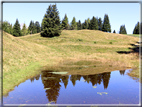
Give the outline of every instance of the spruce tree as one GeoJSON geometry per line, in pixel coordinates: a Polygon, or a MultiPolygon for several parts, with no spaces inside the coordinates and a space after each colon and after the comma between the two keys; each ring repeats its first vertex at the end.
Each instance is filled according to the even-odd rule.
{"type": "Polygon", "coordinates": [[[82,27],[82,29],[87,29],[88,28],[88,24],[86,19],[82,27]]]}
{"type": "Polygon", "coordinates": [[[37,28],[36,23],[33,22],[33,28],[32,32],[33,34],[37,33],[37,28]]]}
{"type": "Polygon", "coordinates": [[[34,22],[31,20],[30,24],[28,28],[29,33],[32,34],[33,34],[34,22]]]}
{"type": "Polygon", "coordinates": [[[139,22],[137,22],[137,25],[136,23],[135,27],[133,31],[133,34],[139,34],[139,29],[140,31],[139,27],[140,29],[139,25],[139,22]]]}
{"type": "Polygon", "coordinates": [[[41,32],[41,28],[39,22],[37,20],[35,23],[36,31],[37,33],[41,32]]]}
{"type": "Polygon", "coordinates": [[[10,24],[9,28],[9,32],[12,36],[13,34],[13,29],[12,24],[10,24]]]}
{"type": "Polygon", "coordinates": [[[66,29],[67,30],[69,25],[68,22],[68,18],[66,14],[65,15],[65,16],[63,20],[62,21],[62,29],[66,29]]]}
{"type": "Polygon", "coordinates": [[[27,34],[28,33],[27,30],[25,23],[24,24],[22,30],[22,34],[23,36],[27,34]]]}
{"type": "Polygon", "coordinates": [[[57,9],[56,4],[54,5],[50,5],[47,10],[45,15],[44,16],[43,21],[42,19],[43,23],[42,21],[42,27],[43,31],[41,32],[41,36],[44,37],[49,37],[60,36],[61,32],[61,27],[59,15],[59,11],[57,9]]]}
{"type": "Polygon", "coordinates": [[[9,29],[10,27],[10,23],[8,21],[4,21],[2,25],[3,32],[4,31],[8,33],[10,33],[9,29]]]}
{"type": "Polygon", "coordinates": [[[114,33],[116,33],[115,29],[113,32],[114,33]]]}
{"type": "Polygon", "coordinates": [[[88,28],[86,29],[89,29],[90,21],[89,17],[87,20],[88,28]]]}
{"type": "Polygon", "coordinates": [[[79,22],[77,24],[77,29],[80,30],[82,29],[81,25],[81,21],[79,19],[79,22]]]}
{"type": "Polygon", "coordinates": [[[92,20],[91,18],[89,29],[94,30],[98,30],[98,23],[97,19],[93,16],[92,20]]]}
{"type": "Polygon", "coordinates": [[[122,34],[127,34],[127,32],[125,26],[126,25],[122,25],[121,24],[119,33],[122,34]]]}
{"type": "Polygon", "coordinates": [[[71,30],[76,30],[77,29],[77,25],[75,17],[73,17],[73,19],[71,23],[71,30]]]}
{"type": "Polygon", "coordinates": [[[107,32],[111,32],[111,28],[108,15],[106,14],[105,14],[103,23],[102,30],[102,31],[107,32]]]}
{"type": "Polygon", "coordinates": [[[100,17],[98,20],[98,30],[102,30],[102,19],[100,17]]]}
{"type": "Polygon", "coordinates": [[[17,18],[13,28],[13,36],[19,37],[17,36],[22,36],[22,35],[19,22],[17,18]]]}

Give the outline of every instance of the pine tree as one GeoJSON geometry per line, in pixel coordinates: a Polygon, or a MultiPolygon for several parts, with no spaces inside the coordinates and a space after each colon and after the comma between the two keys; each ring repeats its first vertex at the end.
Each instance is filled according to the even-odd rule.
{"type": "Polygon", "coordinates": [[[113,32],[114,33],[116,33],[115,29],[113,32]]]}
{"type": "Polygon", "coordinates": [[[87,29],[89,29],[90,23],[90,19],[88,17],[87,21],[88,27],[87,29]]]}
{"type": "Polygon", "coordinates": [[[47,10],[45,15],[44,16],[42,24],[42,27],[43,31],[41,32],[41,36],[44,37],[49,37],[60,36],[61,32],[61,27],[59,15],[59,11],[57,9],[56,4],[54,5],[50,5],[47,10]]]}
{"type": "Polygon", "coordinates": [[[139,22],[137,22],[137,25],[136,23],[135,27],[133,31],[133,34],[139,34],[139,29],[140,31],[139,27],[140,29],[139,25],[139,22]]]}
{"type": "Polygon", "coordinates": [[[105,14],[103,23],[102,30],[102,31],[107,32],[111,32],[111,28],[108,15],[106,14],[105,14]]]}
{"type": "Polygon", "coordinates": [[[68,19],[66,13],[65,16],[63,20],[62,21],[62,29],[66,29],[67,31],[69,24],[68,23],[68,19]]]}
{"type": "Polygon", "coordinates": [[[82,27],[82,29],[87,29],[88,28],[88,24],[86,19],[82,27]]]}
{"type": "Polygon", "coordinates": [[[25,23],[24,24],[22,30],[22,34],[23,36],[27,34],[28,33],[25,23]]]}
{"type": "Polygon", "coordinates": [[[41,32],[41,28],[39,22],[37,20],[35,23],[36,31],[37,33],[41,32]]]}
{"type": "Polygon", "coordinates": [[[127,32],[125,26],[126,25],[122,25],[121,24],[119,33],[122,34],[127,34],[127,32]]]}
{"type": "Polygon", "coordinates": [[[10,24],[9,28],[9,32],[12,36],[13,34],[13,29],[12,24],[10,24]]]}
{"type": "Polygon", "coordinates": [[[17,36],[22,36],[22,35],[19,22],[17,18],[13,28],[13,36],[19,37],[17,36]]]}
{"type": "Polygon", "coordinates": [[[4,21],[2,25],[3,32],[4,31],[8,33],[10,33],[9,29],[10,27],[10,23],[8,21],[4,21]]]}
{"type": "Polygon", "coordinates": [[[77,24],[77,29],[80,30],[82,29],[81,23],[80,19],[79,22],[77,24]]]}
{"type": "Polygon", "coordinates": [[[28,32],[31,34],[33,34],[34,22],[31,20],[30,24],[28,28],[28,32]]]}
{"type": "Polygon", "coordinates": [[[37,33],[37,28],[36,23],[33,22],[33,28],[32,32],[33,34],[37,33]]]}
{"type": "Polygon", "coordinates": [[[73,19],[71,23],[71,30],[76,30],[77,29],[77,25],[75,17],[73,17],[73,19]]]}
{"type": "Polygon", "coordinates": [[[102,19],[100,17],[98,20],[98,30],[102,30],[102,19]]]}
{"type": "Polygon", "coordinates": [[[93,16],[92,20],[91,18],[89,29],[94,30],[98,30],[98,23],[97,19],[93,16]]]}

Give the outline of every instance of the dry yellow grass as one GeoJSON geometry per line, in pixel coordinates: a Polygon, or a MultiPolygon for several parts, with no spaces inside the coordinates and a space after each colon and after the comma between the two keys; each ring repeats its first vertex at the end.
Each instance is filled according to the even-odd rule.
{"type": "MultiPolygon", "coordinates": [[[[102,64],[107,64],[112,66],[111,70],[115,69],[120,68],[126,69],[127,67],[134,68],[138,68],[139,66],[139,59],[133,54],[118,54],[117,51],[129,51],[128,47],[132,47],[129,45],[138,41],[139,41],[139,38],[125,35],[108,33],[103,32],[99,31],[89,30],[74,30],[76,31],[69,30],[65,30],[64,32],[63,30],[61,36],[52,38],[44,38],[40,36],[40,34],[29,35],[20,37],[14,37],[11,35],[7,33],[3,32],[3,76],[4,80],[3,84],[4,92],[5,93],[9,91],[12,89],[21,82],[22,82],[26,79],[37,73],[36,70],[43,66],[47,66],[53,68],[57,67],[56,68],[60,67],[64,65],[67,67],[65,64],[75,63],[79,61],[85,61],[85,60],[94,62],[99,62],[102,64]],[[109,43],[111,42],[112,44],[109,43]]],[[[132,74],[136,75],[135,76],[139,77],[139,70],[132,74]]],[[[72,71],[72,73],[78,72],[77,71],[77,70],[72,71]]],[[[90,70],[96,69],[94,68],[90,68],[90,70]]]]}

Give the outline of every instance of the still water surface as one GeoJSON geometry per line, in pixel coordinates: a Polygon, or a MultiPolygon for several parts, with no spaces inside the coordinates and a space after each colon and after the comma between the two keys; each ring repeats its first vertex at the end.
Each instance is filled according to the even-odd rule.
{"type": "Polygon", "coordinates": [[[90,75],[66,75],[56,74],[50,73],[53,71],[44,71],[39,75],[33,78],[27,80],[23,83],[21,83],[18,87],[16,86],[14,90],[8,93],[8,95],[3,97],[3,104],[139,104],[139,83],[132,79],[127,75],[125,74],[130,71],[129,70],[126,70],[122,71],[116,71],[98,74],[90,75]]]}

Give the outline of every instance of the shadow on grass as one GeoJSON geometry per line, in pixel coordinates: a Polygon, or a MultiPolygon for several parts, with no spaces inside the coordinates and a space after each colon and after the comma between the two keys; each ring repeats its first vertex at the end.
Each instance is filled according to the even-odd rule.
{"type": "MultiPolygon", "coordinates": [[[[139,44],[129,44],[134,47],[130,48],[131,47],[127,48],[131,50],[129,51],[116,51],[117,53],[122,54],[128,54],[132,53],[138,55],[138,57],[140,52],[142,54],[140,51],[142,49],[141,44],[142,46],[142,42],[135,42],[139,44]]],[[[142,57],[141,56],[141,58],[142,58],[142,57]]]]}

